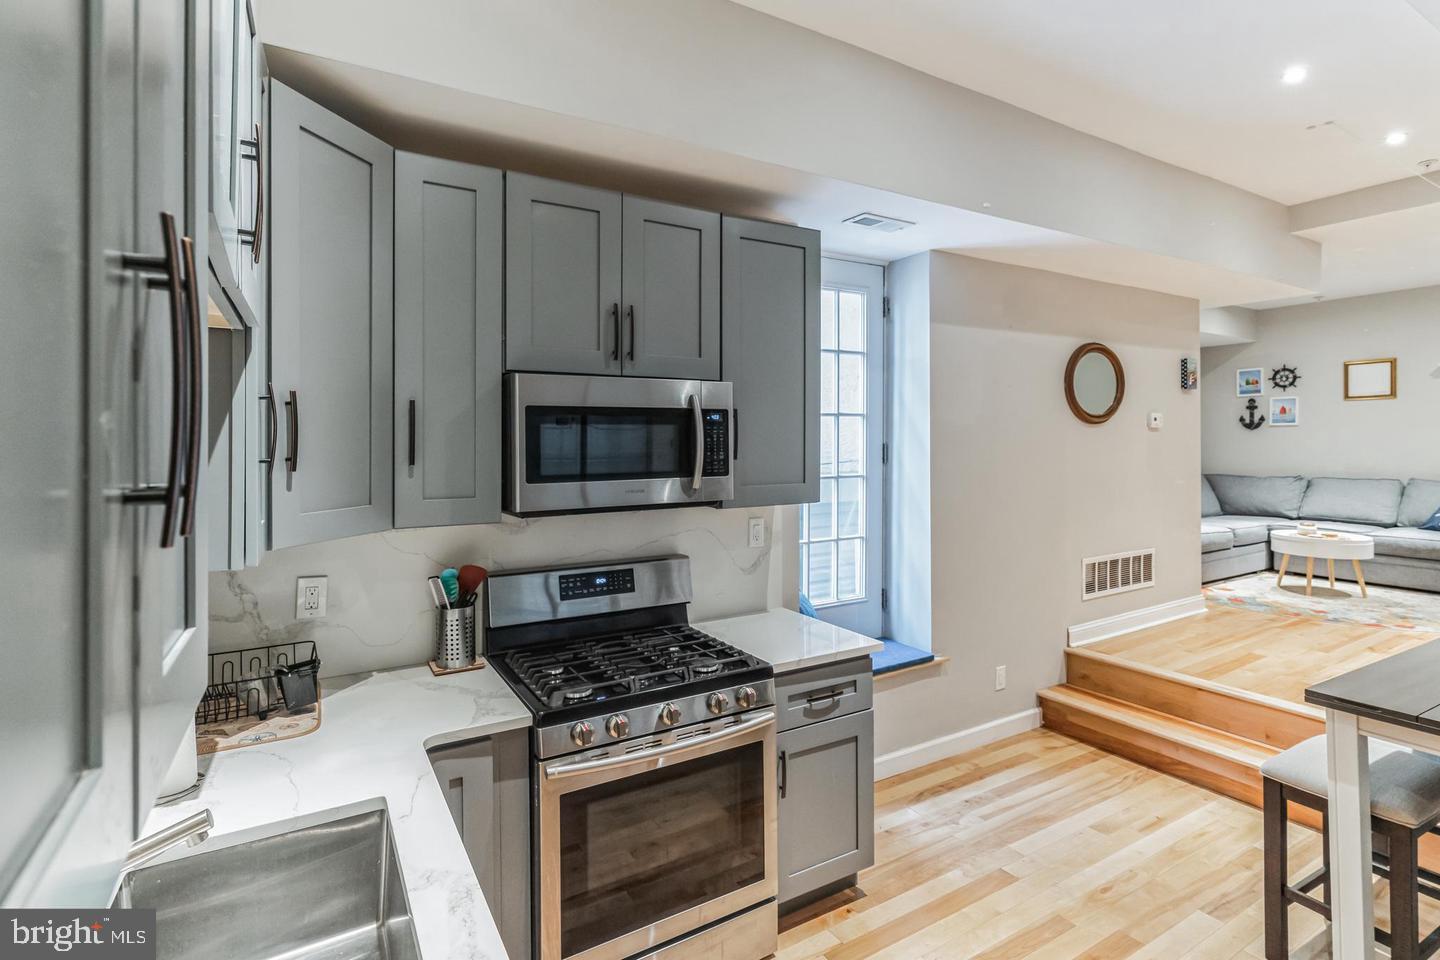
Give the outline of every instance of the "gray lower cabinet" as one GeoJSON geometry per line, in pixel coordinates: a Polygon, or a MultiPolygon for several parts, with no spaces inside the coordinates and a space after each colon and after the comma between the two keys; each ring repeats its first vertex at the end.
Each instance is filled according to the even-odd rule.
{"type": "Polygon", "coordinates": [[[271,482],[271,546],[279,548],[389,529],[393,519],[393,148],[275,81],[271,86],[270,310],[268,327],[271,373],[279,419],[279,448],[271,482]]]}
{"type": "Polygon", "coordinates": [[[874,862],[874,768],[873,713],[870,707],[870,659],[787,674],[777,679],[777,706],[781,712],[777,737],[779,808],[779,902],[784,905],[848,879],[874,862]],[[809,719],[816,716],[830,716],[822,720],[809,719]]]}
{"type": "Polygon", "coordinates": [[[505,366],[510,370],[584,374],[621,374],[621,197],[620,193],[510,172],[506,177],[505,282],[505,366]]]}
{"type": "Polygon", "coordinates": [[[722,228],[722,378],[734,384],[736,449],[734,497],[726,506],[752,506],[816,502],[819,498],[820,233],[815,230],[725,216],[722,228]]]}
{"type": "Polygon", "coordinates": [[[400,152],[395,161],[395,387],[394,526],[402,527],[493,522],[501,518],[501,418],[504,204],[504,174],[498,170],[400,152]]]}
{"type": "Polygon", "coordinates": [[[429,751],[429,758],[508,954],[511,958],[530,958],[531,918],[531,838],[529,780],[529,730],[524,729],[429,751]]]}
{"type": "Polygon", "coordinates": [[[626,195],[623,199],[623,373],[628,376],[709,380],[720,380],[720,214],[626,195]]]}

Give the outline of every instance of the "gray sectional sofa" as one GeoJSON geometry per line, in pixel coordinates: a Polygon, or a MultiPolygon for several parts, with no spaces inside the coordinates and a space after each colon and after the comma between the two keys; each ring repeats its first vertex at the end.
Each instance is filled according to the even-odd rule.
{"type": "MultiPolygon", "coordinates": [[[[1406,483],[1391,479],[1313,478],[1297,476],[1262,477],[1221,474],[1203,476],[1201,529],[1202,581],[1207,582],[1274,568],[1268,539],[1271,529],[1294,527],[1299,520],[1314,520],[1320,528],[1363,533],[1375,539],[1375,559],[1362,563],[1365,579],[1371,583],[1440,592],[1440,531],[1419,530],[1440,508],[1440,481],[1413,479],[1406,483]]],[[[1337,576],[1354,579],[1348,564],[1337,565],[1337,576]]]]}

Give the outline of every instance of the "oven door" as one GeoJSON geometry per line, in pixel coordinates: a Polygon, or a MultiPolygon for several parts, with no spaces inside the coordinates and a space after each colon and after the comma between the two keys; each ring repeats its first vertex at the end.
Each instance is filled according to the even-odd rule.
{"type": "MultiPolygon", "coordinates": [[[[769,711],[688,726],[630,744],[539,763],[538,870],[539,960],[616,960],[636,954],[775,898],[777,892],[775,716],[769,711]]],[[[756,912],[757,922],[773,923],[772,915],[756,912]]]]}
{"type": "Polygon", "coordinates": [[[722,501],[733,497],[732,390],[727,382],[525,374],[508,374],[506,380],[506,441],[505,498],[508,512],[523,514],[639,506],[701,504],[722,501]]]}

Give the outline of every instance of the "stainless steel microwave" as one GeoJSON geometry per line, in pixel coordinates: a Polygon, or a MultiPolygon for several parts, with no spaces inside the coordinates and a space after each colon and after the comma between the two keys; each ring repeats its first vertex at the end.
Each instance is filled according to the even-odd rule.
{"type": "Polygon", "coordinates": [[[729,382],[621,377],[512,373],[504,378],[504,509],[518,515],[639,507],[710,504],[732,499],[734,486],[733,390],[729,382]]]}

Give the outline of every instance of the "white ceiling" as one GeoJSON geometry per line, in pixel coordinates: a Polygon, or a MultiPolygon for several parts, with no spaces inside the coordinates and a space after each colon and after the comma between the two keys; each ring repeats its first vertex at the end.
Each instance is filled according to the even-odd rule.
{"type": "Polygon", "coordinates": [[[736,0],[747,5],[1172,164],[1204,174],[1288,205],[1412,175],[1421,160],[1440,156],[1440,0],[927,0],[736,0]],[[1299,87],[1282,86],[1278,76],[1291,62],[1309,66],[1309,79],[1299,87]],[[1381,142],[1393,128],[1410,131],[1409,143],[1397,148],[1381,142]]]}

